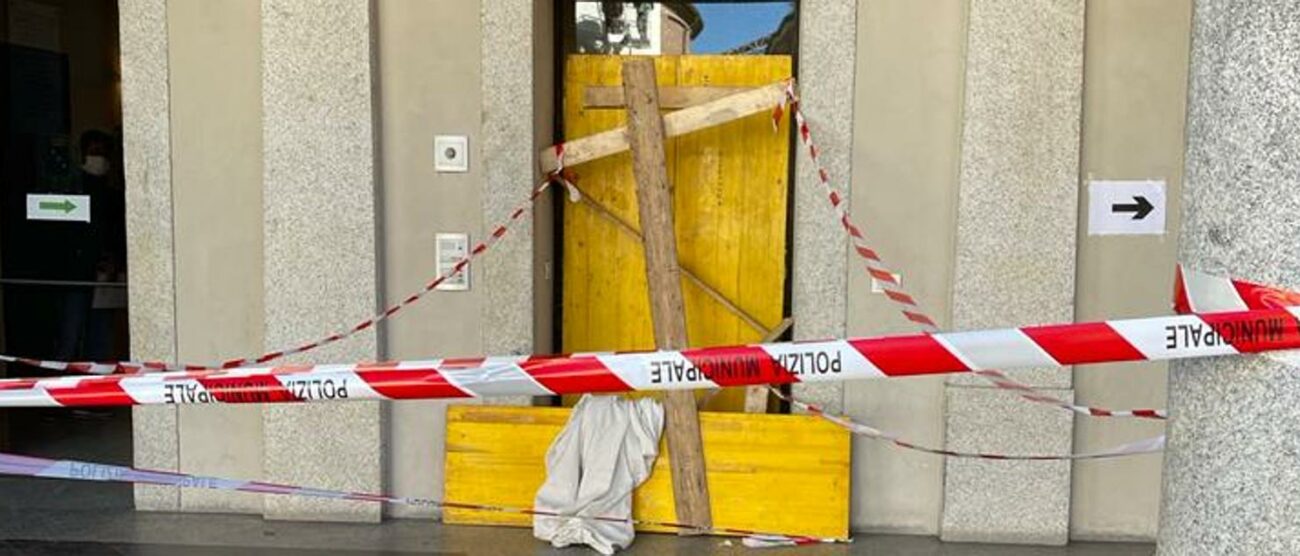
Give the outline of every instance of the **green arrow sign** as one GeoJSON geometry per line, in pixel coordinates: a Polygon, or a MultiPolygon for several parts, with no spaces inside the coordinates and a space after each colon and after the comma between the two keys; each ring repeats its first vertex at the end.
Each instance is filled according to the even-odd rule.
{"type": "Polygon", "coordinates": [[[42,210],[48,210],[61,211],[65,214],[68,214],[78,207],[68,199],[64,199],[64,200],[57,202],[44,201],[39,203],[39,208],[42,210]]]}
{"type": "Polygon", "coordinates": [[[28,220],[90,222],[91,218],[90,210],[91,202],[89,195],[48,194],[28,194],[26,201],[26,215],[28,220]]]}

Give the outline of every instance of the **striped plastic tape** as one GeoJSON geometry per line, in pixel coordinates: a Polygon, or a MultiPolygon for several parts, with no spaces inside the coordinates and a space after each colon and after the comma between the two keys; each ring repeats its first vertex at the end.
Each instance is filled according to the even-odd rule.
{"type": "MultiPolygon", "coordinates": [[[[822,151],[814,139],[812,127],[800,108],[797,94],[792,81],[787,83],[784,101],[775,108],[772,114],[774,129],[780,129],[777,125],[787,110],[792,112],[797,132],[829,203],[833,209],[837,222],[850,242],[852,251],[863,264],[866,272],[881,289],[888,300],[898,307],[903,317],[918,325],[926,332],[939,332],[937,324],[923,309],[915,297],[908,293],[896,276],[886,265],[876,249],[869,244],[863,231],[849,214],[847,197],[831,183],[831,174],[822,163],[822,151]]],[[[997,388],[1014,392],[1029,401],[1058,407],[1079,415],[1094,417],[1121,417],[1155,419],[1166,419],[1166,411],[1158,408],[1112,408],[1081,404],[1065,400],[1027,384],[1016,381],[997,369],[982,369],[974,374],[997,388]]]]}
{"type": "Polygon", "coordinates": [[[422,288],[376,314],[349,327],[294,347],[275,350],[255,356],[231,359],[218,363],[172,363],[160,361],[126,361],[104,362],[47,360],[0,354],[0,362],[16,363],[63,372],[104,375],[111,374],[131,374],[162,371],[193,371],[263,364],[289,356],[308,352],[346,339],[361,332],[371,329],[419,301],[446,281],[464,271],[472,260],[486,252],[504,238],[511,228],[527,214],[537,200],[552,184],[557,182],[565,187],[571,202],[580,201],[581,193],[570,181],[564,166],[564,143],[552,145],[556,158],[557,169],[551,172],[532,189],[527,199],[513,208],[505,219],[494,226],[486,239],[476,244],[450,268],[426,282],[422,288]]]}
{"type": "Polygon", "coordinates": [[[1174,309],[1180,314],[1220,312],[1283,308],[1300,305],[1300,293],[1239,279],[1210,274],[1192,269],[1180,264],[1176,267],[1174,309]]]}
{"type": "MultiPolygon", "coordinates": [[[[1176,269],[1174,306],[1176,313],[1185,314],[1200,312],[1216,312],[1273,309],[1296,306],[1300,305],[1300,293],[1293,291],[1243,280],[1205,273],[1179,265],[1176,269]]],[[[1300,366],[1300,350],[1268,352],[1267,357],[1275,361],[1292,366],[1300,366]]]]}
{"type": "Polygon", "coordinates": [[[691,389],[802,382],[827,382],[1002,369],[1216,356],[1300,348],[1299,307],[1225,313],[1197,314],[977,331],[734,346],[667,351],[408,361],[390,363],[241,368],[221,370],[122,375],[0,380],[0,407],[313,402],[362,400],[441,399],[519,395],[541,395],[691,389]]]}
{"type": "Polygon", "coordinates": [[[415,506],[464,509],[543,516],[669,528],[704,534],[752,536],[756,547],[844,542],[843,539],[818,538],[722,527],[704,528],[673,522],[653,521],[607,516],[589,516],[567,515],[541,508],[522,508],[444,501],[384,494],[353,492],[163,471],[71,460],[58,460],[0,453],[0,475],[6,475],[84,481],[130,483],[318,498],[353,501],[388,503],[415,506]]]}

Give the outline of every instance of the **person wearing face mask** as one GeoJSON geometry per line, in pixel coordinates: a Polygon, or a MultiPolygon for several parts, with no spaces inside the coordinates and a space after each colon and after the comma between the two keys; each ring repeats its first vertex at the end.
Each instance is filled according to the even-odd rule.
{"type": "Polygon", "coordinates": [[[91,130],[84,133],[81,139],[83,158],[82,167],[82,193],[91,197],[91,219],[89,230],[90,240],[87,245],[96,274],[116,274],[124,270],[125,256],[125,222],[124,193],[120,180],[116,178],[116,165],[111,158],[115,153],[113,136],[98,130],[91,130]]]}
{"type": "MultiPolygon", "coordinates": [[[[125,272],[125,216],[123,191],[113,178],[112,137],[103,131],[89,130],[82,134],[80,142],[81,164],[75,193],[90,197],[90,223],[64,222],[67,267],[62,274],[68,280],[109,282],[117,280],[125,272]]],[[[68,286],[65,293],[57,351],[62,360],[89,359],[111,359],[112,311],[125,304],[124,291],[101,287],[80,287],[68,286]]]]}
{"type": "Polygon", "coordinates": [[[86,175],[91,177],[92,179],[103,178],[108,175],[109,167],[109,160],[104,154],[92,154],[85,157],[82,168],[86,175]]]}
{"type": "MultiPolygon", "coordinates": [[[[125,199],[123,181],[119,171],[120,150],[115,148],[119,143],[106,133],[97,131],[95,136],[102,147],[102,153],[87,157],[82,170],[95,179],[86,192],[91,196],[92,230],[95,254],[95,280],[99,282],[126,282],[126,254],[125,199]]],[[[127,307],[126,290],[119,287],[101,286],[94,288],[85,344],[85,357],[96,360],[123,359],[126,355],[113,349],[113,323],[116,315],[127,307]]]]}

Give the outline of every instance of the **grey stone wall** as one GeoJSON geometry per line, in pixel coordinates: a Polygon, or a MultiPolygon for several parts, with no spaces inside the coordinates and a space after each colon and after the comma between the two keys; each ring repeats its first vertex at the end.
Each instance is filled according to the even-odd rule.
{"type": "MultiPolygon", "coordinates": [[[[820,158],[844,199],[848,199],[848,181],[851,177],[853,142],[854,77],[856,53],[857,6],[855,0],[806,0],[800,4],[800,37],[798,65],[799,90],[802,108],[816,132],[815,139],[825,154],[820,158]]],[[[795,165],[792,289],[792,308],[794,334],[797,339],[842,337],[846,332],[847,240],[819,182],[815,166],[808,160],[803,145],[791,155],[795,165]]],[[[843,384],[795,385],[794,392],[801,400],[816,403],[834,412],[842,411],[844,404],[843,384]]]]}
{"type": "MultiPolygon", "coordinates": [[[[964,115],[952,311],[954,329],[972,329],[1073,320],[1084,11],[1083,0],[1013,0],[997,2],[972,2],[969,9],[964,115]]],[[[941,536],[944,540],[1063,544],[1068,540],[1070,467],[1068,463],[998,462],[950,459],[947,463],[941,536]]],[[[1058,409],[1031,406],[1006,392],[995,392],[974,376],[951,377],[947,394],[948,448],[998,448],[1012,452],[1039,452],[1051,446],[1069,452],[1072,435],[1072,417],[1058,409]]],[[[1016,372],[1015,377],[1065,399],[1072,397],[1070,372],[1054,368],[1016,372]]]]}
{"type": "MultiPolygon", "coordinates": [[[[1293,240],[1300,235],[1300,197],[1296,193],[1296,176],[1300,174],[1300,83],[1300,4],[1287,0],[1231,1],[1197,1],[1194,10],[1187,134],[1183,232],[1180,239],[1180,260],[1193,268],[1296,289],[1300,286],[1300,253],[1293,240]]],[[[1300,464],[1300,404],[1300,369],[1261,357],[1233,357],[1174,362],[1169,375],[1169,442],[1164,462],[1163,502],[1158,536],[1159,554],[1300,554],[1300,464]]]]}
{"type": "MultiPolygon", "coordinates": [[[[517,205],[528,196],[538,177],[534,139],[534,7],[532,3],[507,0],[482,0],[482,100],[483,220],[486,227],[502,222],[517,205]]],[[[482,308],[482,335],[485,354],[528,354],[534,352],[533,221],[522,221],[492,248],[492,253],[476,261],[481,277],[479,284],[485,298],[482,308]]],[[[484,403],[503,405],[528,405],[531,399],[526,397],[493,398],[484,403]]],[[[485,227],[483,235],[492,231],[485,227]]]]}
{"type": "MultiPolygon", "coordinates": [[[[535,183],[532,178],[537,175],[533,145],[533,12],[532,3],[506,0],[482,0],[482,43],[483,161],[484,167],[483,202],[484,221],[488,226],[500,222],[529,194],[535,183]]],[[[531,221],[512,227],[509,235],[495,246],[491,255],[478,260],[485,295],[483,336],[485,349],[491,354],[532,353],[532,244],[533,238],[531,221]]]]}
{"type": "MultiPolygon", "coordinates": [[[[131,352],[133,358],[174,361],[177,356],[173,244],[167,13],[165,0],[122,0],[119,5],[121,50],[123,134],[127,217],[127,247],[130,288],[129,300],[131,352]]],[[[178,470],[177,412],[175,407],[142,407],[133,409],[134,465],[165,470],[178,470]]],[[[165,511],[179,509],[179,492],[171,487],[135,486],[135,500],[137,509],[165,511]]]]}
{"type": "MultiPolygon", "coordinates": [[[[262,1],[264,182],[264,278],[266,345],[272,349],[294,345],[375,314],[378,309],[376,223],[377,184],[372,94],[371,3],[354,0],[266,0],[262,1]]],[[[378,402],[357,402],[340,404],[264,406],[265,480],[345,490],[377,492],[382,489],[382,414],[378,402]]],[[[381,507],[372,503],[312,500],[290,497],[265,497],[265,514],[267,518],[379,521],[381,507]]],[[[373,361],[379,357],[377,334],[368,332],[289,360],[293,362],[373,361]]]]}

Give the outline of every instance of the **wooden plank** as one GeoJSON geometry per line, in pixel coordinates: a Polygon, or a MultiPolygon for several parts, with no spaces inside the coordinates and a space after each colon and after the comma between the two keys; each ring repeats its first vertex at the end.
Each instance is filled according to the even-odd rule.
{"type": "MultiPolygon", "coordinates": [[[[623,63],[623,85],[628,106],[628,136],[632,157],[651,306],[651,314],[656,345],[660,349],[685,349],[688,345],[674,230],[671,187],[668,182],[664,145],[666,139],[657,97],[656,73],[652,60],[632,57],[623,63]]],[[[712,522],[698,417],[694,395],[688,391],[668,391],[664,397],[666,420],[665,434],[671,451],[671,463],[677,520],[702,528],[712,528],[712,522]]]]}
{"type": "MultiPolygon", "coordinates": [[[[687,225],[677,227],[683,241],[679,253],[679,262],[700,270],[703,278],[719,286],[721,292],[726,295],[728,272],[719,265],[718,254],[731,239],[724,234],[726,214],[731,207],[723,206],[726,196],[722,189],[724,134],[735,130],[740,121],[732,121],[723,126],[712,126],[680,137],[678,159],[671,179],[676,195],[674,207],[679,221],[684,217],[687,225]]],[[[700,292],[686,290],[686,303],[689,308],[688,335],[695,346],[719,345],[719,339],[735,329],[735,321],[727,317],[700,292]]],[[[696,57],[682,59],[678,67],[678,79],[680,85],[695,85],[710,83],[709,79],[723,73],[720,67],[701,64],[696,57]]],[[[722,393],[715,391],[707,394],[711,405],[722,393]]]]}
{"type": "MultiPolygon", "coordinates": [[[[749,176],[745,158],[751,150],[746,143],[752,133],[751,122],[759,118],[743,118],[732,123],[742,131],[738,136],[728,137],[726,129],[716,126],[710,129],[718,140],[718,159],[717,170],[707,185],[717,200],[712,220],[716,223],[717,238],[731,238],[731,241],[717,241],[712,267],[718,270],[715,283],[721,293],[731,299],[739,299],[740,282],[752,277],[740,275],[740,255],[744,234],[741,218],[728,218],[723,207],[737,207],[743,211],[745,194],[750,188],[741,185],[749,176]]],[[[717,323],[706,342],[696,345],[721,345],[741,336],[740,323],[715,309],[713,318],[717,323]]],[[[724,64],[706,69],[721,83],[743,81],[757,68],[755,64],[724,64]]],[[[743,390],[735,389],[731,395],[737,398],[737,404],[743,404],[743,390]]],[[[774,128],[769,124],[758,137],[774,133],[774,128]]],[[[695,59],[693,65],[700,66],[705,59],[695,59]]]]}
{"type": "MultiPolygon", "coordinates": [[[[770,111],[764,111],[717,126],[703,129],[675,139],[679,146],[677,158],[672,165],[680,264],[697,272],[699,277],[763,324],[763,331],[755,331],[741,323],[699,289],[687,286],[684,292],[688,318],[688,335],[695,346],[719,345],[756,342],[782,319],[787,185],[788,127],[774,132],[770,111]],[[769,260],[767,253],[777,253],[777,258],[769,260]]],[[[679,63],[678,86],[760,86],[789,78],[789,57],[752,57],[686,56],[679,63]]],[[[745,388],[730,388],[711,394],[703,410],[744,411],[745,388]]]]}
{"type": "MultiPolygon", "coordinates": [[[[691,87],[660,87],[659,92],[660,108],[668,110],[676,110],[709,102],[750,90],[753,87],[728,87],[695,86],[691,87]]],[[[626,104],[622,87],[600,86],[587,86],[584,91],[583,108],[597,109],[624,108],[626,104]]]]}
{"type": "MultiPolygon", "coordinates": [[[[614,270],[601,265],[594,255],[602,249],[607,252],[614,249],[597,241],[594,218],[590,211],[579,210],[571,203],[563,202],[562,260],[560,265],[562,292],[562,350],[568,352],[581,352],[620,348],[622,346],[601,346],[595,342],[596,335],[602,331],[591,317],[591,307],[599,299],[592,294],[592,284],[598,268],[610,273],[614,270]]],[[[565,133],[574,136],[586,135],[622,125],[621,114],[615,111],[605,111],[585,113],[580,110],[581,104],[575,95],[566,92],[563,99],[565,133]]],[[[571,58],[565,66],[565,86],[570,91],[574,83],[604,83],[595,59],[589,57],[571,58]]],[[[591,181],[583,179],[584,196],[602,195],[607,180],[591,181]]],[[[583,173],[593,173],[602,177],[611,173],[605,168],[616,159],[610,158],[602,162],[595,162],[583,168],[583,173]]]]}
{"type": "MultiPolygon", "coordinates": [[[[715,525],[722,527],[841,539],[848,536],[851,434],[820,418],[806,415],[776,415],[704,412],[700,416],[715,525]]],[[[569,408],[454,405],[447,408],[444,490],[446,501],[523,508],[530,508],[545,477],[545,453],[569,417],[569,408]]],[[[633,492],[633,517],[644,520],[674,521],[674,509],[669,464],[662,444],[650,478],[633,492]]],[[[525,527],[531,526],[531,515],[446,508],[443,514],[445,523],[525,527]]],[[[637,526],[638,531],[667,531],[671,529],[637,526]]]]}
{"type": "MultiPolygon", "coordinates": [[[[666,137],[674,137],[731,121],[775,107],[784,98],[786,83],[779,82],[671,113],[663,117],[662,127],[666,137]]],[[[628,133],[625,127],[607,131],[565,143],[565,165],[572,166],[621,152],[629,149],[628,133]]],[[[542,172],[547,173],[555,170],[557,160],[553,148],[546,148],[538,153],[542,172]]]]}
{"type": "MultiPolygon", "coordinates": [[[[769,392],[767,385],[746,386],[745,403],[744,409],[746,413],[766,413],[768,408],[769,392]]],[[[761,343],[768,343],[778,341],[793,324],[793,319],[787,317],[775,328],[770,331],[761,339],[761,343]]]]}
{"type": "MultiPolygon", "coordinates": [[[[664,146],[675,197],[674,218],[688,337],[694,345],[753,343],[782,320],[784,303],[789,118],[783,118],[776,133],[768,110],[670,140],[664,146]],[[740,257],[728,256],[724,244],[735,245],[740,257]],[[740,157],[740,164],[724,159],[740,157]]],[[[641,240],[586,203],[564,203],[565,217],[563,271],[563,352],[654,349],[641,240]]],[[[789,56],[689,56],[655,57],[658,88],[707,86],[753,88],[788,79],[793,64],[789,56]]],[[[622,58],[615,56],[571,55],[566,64],[564,115],[566,138],[575,139],[625,126],[625,110],[595,110],[582,107],[584,92],[588,86],[620,87],[622,58]]],[[[626,151],[574,167],[582,193],[634,230],[639,228],[630,154],[626,151]]],[[[738,386],[713,393],[697,392],[707,402],[696,406],[707,411],[744,411],[745,389],[738,386]]],[[[578,396],[565,396],[565,405],[575,404],[578,396]]]]}
{"type": "MultiPolygon", "coordinates": [[[[565,352],[589,351],[644,350],[654,348],[641,240],[611,227],[584,204],[567,202],[563,205],[565,249],[560,267],[563,274],[562,347],[565,352]]],[[[565,65],[564,124],[566,137],[580,137],[625,126],[626,116],[624,110],[583,110],[582,91],[587,85],[621,86],[621,56],[572,55],[565,65]]],[[[627,151],[582,165],[577,183],[585,199],[598,203],[635,228],[638,219],[633,178],[630,168],[631,154],[627,151]]],[[[657,57],[662,78],[674,78],[671,68],[676,62],[675,57],[657,57]]],[[[581,398],[578,394],[561,397],[565,406],[572,406],[581,398]]],[[[661,82],[661,86],[676,84],[661,82]]]]}
{"type": "MultiPolygon", "coordinates": [[[[760,316],[769,318],[782,316],[781,310],[770,304],[770,292],[784,288],[785,272],[771,273],[770,268],[784,269],[784,249],[785,219],[773,218],[773,214],[786,214],[786,198],[782,193],[788,191],[787,177],[788,147],[770,140],[771,136],[788,137],[788,118],[783,118],[774,135],[770,118],[750,117],[736,123],[742,130],[729,136],[729,142],[740,145],[740,151],[754,158],[741,169],[741,183],[728,183],[729,187],[742,193],[736,220],[743,231],[732,240],[740,248],[734,274],[737,278],[735,299],[740,306],[759,311],[760,316]]],[[[745,80],[755,82],[769,81],[778,76],[788,76],[791,69],[789,58],[764,56],[743,67],[748,70],[745,80]]],[[[766,387],[746,388],[742,402],[745,412],[766,413],[771,397],[766,387]]],[[[761,341],[776,341],[789,325],[786,319],[761,341]]]]}
{"type": "MultiPolygon", "coordinates": [[[[614,231],[599,227],[599,223],[593,219],[587,224],[593,227],[590,234],[598,238],[597,245],[614,245],[615,249],[607,251],[599,248],[589,250],[589,265],[612,265],[611,272],[592,274],[588,292],[589,318],[594,322],[620,322],[628,311],[628,303],[620,303],[629,298],[623,294],[625,279],[631,276],[643,276],[640,266],[644,261],[631,242],[625,241],[614,231]]],[[[620,212],[627,208],[626,201],[612,195],[608,188],[618,187],[629,194],[621,197],[628,197],[635,186],[629,171],[612,174],[617,177],[604,185],[606,190],[601,192],[620,212]]],[[[592,339],[594,346],[614,346],[619,341],[617,329],[596,329],[592,339]]],[[[615,64],[607,64],[598,69],[600,82],[621,83],[621,67],[615,64]]],[[[630,154],[599,160],[599,165],[611,170],[615,168],[626,168],[630,163],[630,154]]],[[[627,120],[623,114],[606,112],[604,120],[617,122],[622,127],[627,120]]],[[[648,299],[643,310],[649,312],[648,299]]],[[[646,347],[653,347],[653,343],[646,343],[646,347]]]]}
{"type": "MultiPolygon", "coordinates": [[[[752,315],[737,305],[701,278],[693,271],[679,263],[679,268],[684,278],[738,318],[748,326],[759,333],[765,333],[769,330],[752,315]]],[[[628,223],[588,195],[583,193],[579,202],[613,225],[625,234],[639,242],[643,241],[641,234],[628,223]]],[[[581,188],[573,184],[581,192],[581,188]]]]}
{"type": "MultiPolygon", "coordinates": [[[[792,325],[793,318],[785,318],[775,328],[768,330],[753,316],[733,302],[683,265],[679,265],[683,277],[754,330],[765,335],[759,341],[765,343],[777,341],[792,325]]],[[[579,202],[630,237],[643,241],[640,232],[584,192],[579,202]]],[[[765,385],[745,387],[744,413],[767,413],[769,393],[765,385]]],[[[713,390],[697,401],[697,407],[703,409],[721,390],[713,390]]]]}

